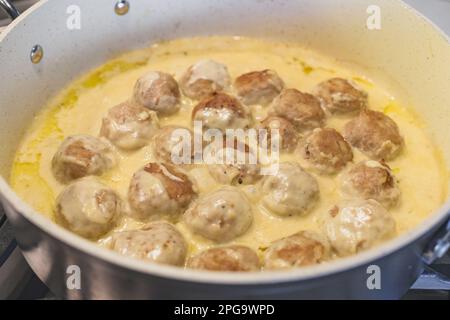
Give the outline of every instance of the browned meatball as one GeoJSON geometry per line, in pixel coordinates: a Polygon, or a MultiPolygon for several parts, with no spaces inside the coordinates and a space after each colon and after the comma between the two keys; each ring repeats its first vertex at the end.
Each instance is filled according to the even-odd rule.
{"type": "Polygon", "coordinates": [[[230,83],[230,79],[227,67],[224,65],[212,60],[202,60],[189,67],[182,77],[180,83],[183,93],[189,98],[198,100],[206,97],[216,92],[222,91],[228,88],[230,83]]]}
{"type": "Polygon", "coordinates": [[[248,109],[244,106],[235,98],[224,93],[217,93],[204,99],[195,106],[192,112],[192,121],[202,121],[203,127],[206,129],[218,129],[224,131],[228,129],[248,128],[251,123],[251,115],[248,109]]]}
{"type": "Polygon", "coordinates": [[[53,173],[58,181],[65,183],[75,179],[90,175],[100,175],[113,167],[117,164],[117,157],[111,144],[106,140],[87,135],[74,135],[66,138],[59,147],[52,160],[52,167],[53,173]]]}
{"type": "Polygon", "coordinates": [[[389,160],[395,157],[399,152],[404,143],[404,141],[400,133],[397,125],[392,119],[380,112],[368,110],[363,110],[359,116],[346,124],[344,130],[344,136],[351,145],[357,148],[370,157],[374,159],[380,159],[389,160]]]}
{"type": "Polygon", "coordinates": [[[398,200],[400,196],[400,192],[392,172],[386,163],[372,160],[363,161],[351,167],[342,175],[341,180],[342,190],[344,194],[350,198],[355,197],[365,199],[373,199],[378,201],[386,207],[394,205],[398,200]]]}
{"type": "Polygon", "coordinates": [[[131,209],[129,214],[133,217],[139,219],[145,219],[163,216],[173,218],[182,213],[196,196],[195,188],[189,177],[171,165],[167,164],[154,163],[150,163],[134,174],[131,180],[128,192],[128,198],[131,209]]]}
{"type": "Polygon", "coordinates": [[[278,130],[279,141],[278,141],[280,149],[290,152],[294,150],[297,145],[299,138],[299,136],[295,127],[292,123],[284,118],[275,116],[269,116],[260,123],[257,127],[257,129],[264,129],[266,132],[262,134],[267,135],[267,146],[269,150],[271,145],[272,137],[272,130],[278,130]]]}
{"type": "Polygon", "coordinates": [[[281,93],[273,102],[270,109],[269,114],[287,119],[293,123],[299,131],[303,131],[312,129],[323,126],[325,119],[325,114],[321,107],[320,102],[316,97],[310,94],[301,92],[295,89],[284,89],[281,93]]]}
{"type": "Polygon", "coordinates": [[[260,262],[256,253],[251,249],[247,247],[239,245],[231,245],[227,246],[213,248],[203,251],[191,258],[187,265],[191,268],[215,271],[228,271],[239,272],[260,271],[260,262]]]}
{"type": "Polygon", "coordinates": [[[172,225],[166,222],[158,221],[147,224],[142,229],[118,232],[112,236],[112,249],[124,255],[139,259],[162,264],[181,266],[184,264],[188,246],[182,234],[172,225]]]}
{"type": "Polygon", "coordinates": [[[316,169],[322,173],[334,173],[342,169],[347,163],[353,159],[353,155],[351,147],[344,139],[339,132],[332,128],[318,128],[313,131],[305,140],[301,147],[300,152],[302,156],[312,168],[316,169]]]}
{"type": "Polygon", "coordinates": [[[119,148],[130,150],[142,147],[148,143],[159,127],[158,119],[156,113],[143,107],[142,107],[130,102],[124,102],[114,107],[109,110],[107,116],[103,118],[100,135],[106,138],[119,148]]]}
{"type": "Polygon", "coordinates": [[[350,113],[359,111],[367,107],[367,100],[368,96],[367,93],[358,88],[356,85],[348,80],[340,78],[333,78],[319,84],[315,89],[316,95],[320,98],[323,103],[324,107],[332,113],[350,113]]]}
{"type": "Polygon", "coordinates": [[[266,269],[285,269],[306,266],[320,263],[329,258],[330,254],[330,246],[326,238],[320,234],[310,231],[301,231],[288,237],[278,240],[271,244],[269,248],[265,252],[264,260],[266,269]]]}
{"type": "Polygon", "coordinates": [[[107,186],[101,183],[94,177],[86,177],[75,181],[68,185],[61,193],[56,200],[56,213],[57,221],[70,230],[86,238],[97,238],[112,229],[115,224],[116,220],[122,212],[122,202],[118,194],[113,190],[107,186]]]}
{"type": "Polygon", "coordinates": [[[180,94],[177,82],[175,80],[170,74],[156,71],[153,71],[146,74],[137,80],[134,89],[134,100],[141,105],[142,105],[149,109],[153,110],[162,115],[169,115],[178,111],[180,107],[179,102],[180,94]]]}
{"type": "Polygon", "coordinates": [[[153,149],[158,160],[165,163],[171,163],[179,165],[192,163],[194,155],[194,134],[190,129],[179,126],[163,126],[156,134],[153,139],[153,149]]]}
{"type": "Polygon", "coordinates": [[[243,103],[248,105],[257,104],[265,105],[269,103],[280,93],[284,86],[284,84],[282,80],[274,70],[255,71],[243,74],[236,79],[234,83],[234,87],[239,98],[241,99],[243,103]]]}

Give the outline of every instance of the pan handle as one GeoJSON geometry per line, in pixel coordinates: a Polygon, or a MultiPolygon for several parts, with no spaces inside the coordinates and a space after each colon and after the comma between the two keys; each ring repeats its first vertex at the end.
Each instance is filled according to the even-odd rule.
{"type": "Polygon", "coordinates": [[[450,217],[445,224],[435,233],[421,256],[426,268],[411,288],[413,289],[430,290],[450,290],[450,275],[438,271],[439,261],[450,250],[450,217]]]}
{"type": "Polygon", "coordinates": [[[443,257],[450,248],[450,218],[438,231],[431,241],[427,248],[424,252],[422,256],[423,261],[428,265],[432,264],[437,260],[443,257]]]}
{"type": "Polygon", "coordinates": [[[0,6],[10,17],[13,20],[19,16],[20,14],[19,12],[9,0],[0,0],[0,6]]]}

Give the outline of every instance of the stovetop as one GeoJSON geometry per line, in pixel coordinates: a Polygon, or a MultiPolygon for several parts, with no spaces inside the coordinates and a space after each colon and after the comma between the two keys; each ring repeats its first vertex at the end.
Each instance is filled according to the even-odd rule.
{"type": "MultiPolygon", "coordinates": [[[[57,299],[30,269],[19,250],[14,239],[12,230],[0,207],[0,299],[57,299]]],[[[450,300],[450,254],[447,255],[431,267],[433,270],[426,270],[403,298],[407,300],[424,299],[429,299],[450,300]],[[442,281],[435,276],[435,272],[441,273],[447,281],[442,281]]],[[[424,14],[450,35],[450,0],[403,0],[424,14]]],[[[20,12],[37,2],[36,0],[15,0],[11,1],[16,5],[20,12]]],[[[2,26],[7,25],[10,21],[4,13],[0,10],[0,32],[2,26]]]]}

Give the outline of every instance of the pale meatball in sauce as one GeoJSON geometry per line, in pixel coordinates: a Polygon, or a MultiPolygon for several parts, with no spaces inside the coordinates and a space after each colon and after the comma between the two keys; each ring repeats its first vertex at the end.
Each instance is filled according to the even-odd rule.
{"type": "Polygon", "coordinates": [[[61,193],[56,200],[56,212],[57,218],[62,225],[77,234],[87,238],[93,239],[103,235],[112,229],[115,225],[115,223],[122,213],[122,202],[119,195],[113,190],[100,182],[94,177],[86,177],[75,181],[68,185],[61,193]]]}
{"type": "Polygon", "coordinates": [[[262,196],[261,200],[264,207],[274,214],[281,216],[303,215],[308,213],[311,209],[319,200],[319,186],[317,181],[312,175],[307,172],[298,164],[294,162],[284,162],[279,164],[278,173],[265,176],[261,182],[260,188],[260,192],[262,196]]]}
{"type": "Polygon", "coordinates": [[[355,199],[347,201],[337,205],[330,209],[327,215],[324,227],[327,236],[333,249],[336,251],[339,256],[348,256],[370,248],[393,235],[396,227],[395,221],[389,212],[378,202],[372,199],[366,200],[355,199]]]}
{"type": "Polygon", "coordinates": [[[117,147],[126,150],[132,150],[140,148],[148,144],[159,128],[159,122],[156,113],[150,110],[128,101],[111,108],[103,119],[100,131],[100,135],[106,138],[117,147]]]}
{"type": "Polygon", "coordinates": [[[208,165],[208,170],[212,177],[218,182],[222,184],[228,184],[232,185],[241,184],[253,184],[261,178],[261,167],[256,156],[257,156],[257,150],[253,150],[244,142],[238,139],[233,139],[231,143],[228,143],[225,139],[216,145],[214,142],[209,145],[211,153],[215,155],[213,163],[208,165]]]}
{"type": "Polygon", "coordinates": [[[183,92],[186,96],[192,99],[199,100],[217,92],[226,90],[230,84],[230,77],[226,66],[214,60],[206,59],[207,60],[202,60],[189,67],[180,80],[180,85],[183,92]]]}
{"type": "Polygon", "coordinates": [[[133,95],[134,101],[141,105],[162,115],[170,115],[176,113],[180,107],[180,93],[178,85],[175,79],[169,74],[157,71],[152,71],[147,73],[138,79],[135,85],[133,95]]]}
{"type": "Polygon", "coordinates": [[[231,187],[227,187],[215,191],[200,198],[191,205],[184,215],[184,222],[193,233],[217,242],[226,242],[234,239],[245,233],[251,225],[253,220],[253,215],[251,206],[248,199],[238,190],[231,187]]]}
{"type": "Polygon", "coordinates": [[[247,107],[243,105],[234,97],[224,93],[217,93],[201,100],[194,108],[192,112],[192,121],[200,121],[204,129],[218,129],[224,132],[227,129],[244,129],[249,127],[252,123],[251,114],[247,107]]]}
{"type": "Polygon", "coordinates": [[[197,254],[190,259],[188,263],[189,268],[213,271],[244,272],[259,271],[261,267],[258,255],[251,249],[247,247],[239,245],[231,245],[229,246],[221,246],[205,250],[197,254]]]}
{"type": "Polygon", "coordinates": [[[115,166],[118,162],[118,158],[112,145],[106,140],[87,135],[74,135],[66,138],[60,145],[52,159],[52,171],[56,179],[62,183],[66,183],[79,178],[91,175],[101,175],[115,166]]]}
{"type": "Polygon", "coordinates": [[[177,165],[190,164],[194,158],[194,133],[189,129],[185,127],[173,125],[169,125],[161,128],[153,137],[153,150],[156,157],[159,161],[166,163],[177,165]]]}
{"type": "Polygon", "coordinates": [[[113,250],[121,254],[134,258],[154,263],[178,266],[183,266],[186,257],[188,245],[182,234],[171,224],[166,222],[158,221],[147,224],[141,229],[117,232],[112,237],[111,246],[113,250]]]}

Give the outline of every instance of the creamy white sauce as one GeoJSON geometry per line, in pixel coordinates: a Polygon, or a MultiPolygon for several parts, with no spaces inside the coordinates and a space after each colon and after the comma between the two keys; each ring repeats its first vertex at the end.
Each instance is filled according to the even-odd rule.
{"type": "MultiPolygon", "coordinates": [[[[64,137],[74,134],[98,135],[102,118],[111,107],[131,98],[135,81],[146,72],[154,70],[170,73],[178,80],[189,66],[203,59],[212,59],[226,65],[233,80],[244,72],[267,69],[274,69],[286,84],[286,88],[296,88],[310,93],[316,84],[331,77],[341,77],[351,79],[369,93],[369,108],[384,112],[397,122],[406,144],[400,155],[388,163],[399,182],[399,187],[402,193],[400,203],[390,211],[396,222],[398,234],[410,231],[445,201],[447,176],[437,148],[425,133],[423,124],[396,100],[395,94],[381,84],[373,84],[370,80],[370,74],[356,74],[351,70],[343,68],[334,60],[303,48],[298,44],[271,42],[245,38],[211,37],[206,38],[183,39],[157,44],[148,49],[130,53],[111,62],[70,85],[66,90],[52,100],[34,120],[19,146],[11,176],[11,183],[21,197],[44,215],[54,220],[53,206],[55,198],[65,187],[54,179],[51,170],[51,158],[64,137]]],[[[279,217],[272,214],[259,204],[258,186],[239,186],[252,202],[254,218],[252,226],[245,234],[231,242],[247,245],[255,249],[267,247],[271,242],[302,230],[320,230],[324,216],[330,208],[341,200],[337,176],[320,175],[313,171],[309,170],[317,179],[320,189],[320,201],[308,215],[299,217],[279,217]]],[[[130,179],[134,172],[155,158],[151,144],[132,152],[119,151],[120,162],[117,167],[101,177],[102,181],[117,190],[125,200],[130,179]]],[[[159,119],[161,126],[172,124],[191,128],[191,111],[195,102],[182,97],[182,107],[176,115],[159,119]]],[[[201,195],[222,187],[210,176],[206,168],[196,167],[189,171],[201,195]]],[[[189,242],[191,253],[212,246],[212,242],[192,234],[181,221],[177,226],[189,242]]],[[[327,116],[326,125],[342,132],[342,127],[352,117],[340,116],[327,116]]],[[[138,227],[143,224],[125,216],[115,230],[124,230],[138,227]]],[[[254,119],[259,121],[265,117],[268,108],[256,105],[251,107],[254,119]]],[[[303,166],[307,165],[295,154],[282,154],[282,160],[299,162],[303,166]]],[[[354,148],[354,163],[367,158],[354,148]]],[[[101,245],[107,245],[110,234],[99,240],[101,245]]],[[[210,74],[214,79],[218,75],[210,74]]]]}

